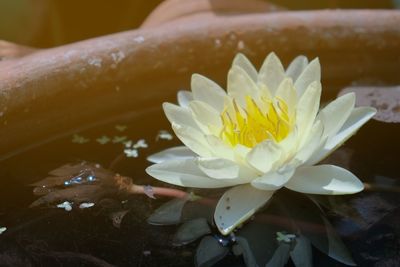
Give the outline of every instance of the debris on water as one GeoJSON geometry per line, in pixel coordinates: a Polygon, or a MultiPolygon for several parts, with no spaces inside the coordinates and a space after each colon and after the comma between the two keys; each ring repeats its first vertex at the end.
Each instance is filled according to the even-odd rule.
{"type": "Polygon", "coordinates": [[[4,233],[7,229],[7,227],[0,227],[0,234],[4,233]]]}
{"type": "Polygon", "coordinates": [[[168,131],[164,130],[160,130],[157,136],[156,137],[156,141],[161,140],[159,139],[164,140],[172,140],[173,138],[172,133],[171,135],[168,131]]]}
{"type": "Polygon", "coordinates": [[[128,149],[124,149],[124,154],[125,152],[126,157],[132,157],[137,158],[139,156],[138,151],[137,149],[133,149],[127,148],[128,149]]]}
{"type": "Polygon", "coordinates": [[[109,216],[112,221],[113,226],[117,228],[120,228],[121,224],[122,221],[125,216],[129,211],[128,208],[127,210],[123,210],[114,212],[112,212],[109,216]]]}
{"type": "Polygon", "coordinates": [[[127,136],[114,136],[112,142],[115,143],[122,143],[127,140],[127,136]]]}
{"type": "Polygon", "coordinates": [[[83,204],[82,202],[79,206],[80,209],[84,209],[93,207],[95,204],[91,202],[86,203],[85,201],[83,204]]]}
{"type": "Polygon", "coordinates": [[[153,186],[147,185],[145,186],[144,187],[144,192],[149,198],[156,199],[154,195],[154,191],[152,187],[153,186]]]}
{"type": "Polygon", "coordinates": [[[85,137],[78,134],[74,134],[72,138],[72,143],[80,144],[84,144],[89,142],[90,140],[90,139],[85,137]]]}
{"type": "Polygon", "coordinates": [[[127,126],[125,125],[115,125],[115,129],[120,132],[122,132],[126,130],[127,128],[127,126]]]}
{"type": "Polygon", "coordinates": [[[102,145],[109,143],[111,140],[108,136],[104,135],[100,137],[95,140],[102,145]]]}
{"type": "Polygon", "coordinates": [[[146,139],[141,139],[137,141],[133,146],[133,148],[137,149],[140,148],[147,148],[148,146],[148,145],[145,140],[146,139]]]}
{"type": "Polygon", "coordinates": [[[149,250],[145,250],[144,252],[143,250],[143,255],[146,256],[150,256],[151,255],[151,251],[149,250]]]}
{"type": "Polygon", "coordinates": [[[132,147],[133,142],[131,141],[133,140],[127,140],[129,141],[125,141],[124,144],[126,148],[128,148],[132,147]]]}
{"type": "Polygon", "coordinates": [[[72,209],[72,205],[73,203],[66,201],[62,203],[57,205],[58,208],[61,208],[65,210],[66,211],[71,211],[72,209]]]}
{"type": "Polygon", "coordinates": [[[94,173],[91,169],[85,169],[81,171],[76,175],[71,178],[71,179],[64,181],[64,186],[76,185],[77,184],[87,183],[94,182],[96,179],[96,177],[94,173]]]}
{"type": "Polygon", "coordinates": [[[296,235],[292,234],[288,234],[281,232],[276,232],[277,237],[276,238],[278,242],[280,242],[291,243],[296,237],[296,235]]]}

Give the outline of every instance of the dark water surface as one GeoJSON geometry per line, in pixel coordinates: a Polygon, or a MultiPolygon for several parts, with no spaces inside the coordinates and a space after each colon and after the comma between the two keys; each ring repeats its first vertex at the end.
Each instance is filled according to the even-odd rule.
{"type": "MultiPolygon", "coordinates": [[[[28,185],[46,177],[48,172],[64,164],[85,161],[97,163],[106,168],[113,164],[112,169],[122,175],[132,177],[136,184],[163,185],[145,174],[144,169],[147,165],[146,156],[165,148],[173,146],[180,142],[176,139],[155,141],[159,130],[165,129],[172,133],[170,127],[161,110],[157,109],[135,117],[107,124],[78,133],[91,140],[86,144],[71,143],[71,135],[0,162],[0,176],[2,183],[0,190],[0,226],[7,226],[7,231],[0,235],[0,266],[192,266],[197,243],[177,248],[171,247],[171,238],[176,230],[175,226],[152,226],[145,221],[153,210],[169,199],[160,197],[157,201],[141,195],[129,196],[113,195],[105,197],[102,202],[89,209],[81,209],[75,207],[69,212],[59,208],[49,207],[29,208],[30,204],[37,199],[28,185]],[[124,157],[122,144],[109,143],[101,146],[95,139],[105,135],[111,137],[125,135],[135,142],[143,137],[150,147],[139,149],[139,158],[124,157]],[[115,227],[109,217],[108,207],[105,203],[111,203],[130,210],[122,221],[120,228],[115,227]],[[118,131],[114,125],[127,125],[126,131],[118,131]]],[[[345,198],[345,206],[354,208],[359,214],[356,219],[363,223],[355,223],[353,218],[345,217],[328,211],[329,218],[346,243],[356,263],[360,266],[396,266],[400,260],[400,237],[399,161],[400,142],[398,140],[400,129],[396,124],[387,124],[371,121],[341,149],[334,153],[328,161],[348,168],[363,181],[374,185],[373,189],[345,198]]],[[[335,262],[314,248],[314,266],[345,266],[335,262]]],[[[243,260],[231,255],[218,266],[242,266],[243,260]]]]}

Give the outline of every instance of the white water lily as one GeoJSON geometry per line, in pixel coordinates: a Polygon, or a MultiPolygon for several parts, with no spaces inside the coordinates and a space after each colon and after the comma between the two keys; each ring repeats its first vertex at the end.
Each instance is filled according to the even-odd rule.
{"type": "Polygon", "coordinates": [[[224,193],[217,205],[214,217],[215,222],[221,233],[227,234],[250,217],[271,198],[274,192],[283,187],[299,192],[314,194],[352,194],[363,190],[363,184],[354,174],[340,167],[331,165],[314,165],[323,159],[344,142],[375,114],[376,110],[370,107],[354,107],[355,95],[351,93],[342,96],[331,102],[324,109],[319,110],[321,90],[319,59],[309,62],[305,56],[299,56],[293,60],[285,71],[279,59],[274,53],[269,53],[258,73],[249,60],[242,54],[237,55],[228,74],[227,92],[214,82],[198,74],[192,76],[191,91],[179,91],[178,96],[179,106],[169,103],[163,103],[164,111],[175,133],[185,146],[174,147],[150,156],[148,160],[157,163],[147,168],[147,173],[159,180],[180,186],[203,188],[233,187],[224,193]]]}

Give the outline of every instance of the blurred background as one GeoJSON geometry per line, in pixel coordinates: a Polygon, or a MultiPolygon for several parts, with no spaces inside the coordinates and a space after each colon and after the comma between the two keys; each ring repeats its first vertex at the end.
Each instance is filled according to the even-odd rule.
{"type": "MultiPolygon", "coordinates": [[[[118,0],[114,1],[94,0],[0,0],[0,39],[29,46],[43,48],[56,46],[111,33],[123,31],[139,27],[150,12],[162,1],[158,0],[118,0]]],[[[300,10],[336,8],[357,9],[362,8],[385,9],[392,9],[400,6],[400,0],[308,0],[304,1],[286,0],[270,0],[269,2],[293,10],[300,10]]]]}

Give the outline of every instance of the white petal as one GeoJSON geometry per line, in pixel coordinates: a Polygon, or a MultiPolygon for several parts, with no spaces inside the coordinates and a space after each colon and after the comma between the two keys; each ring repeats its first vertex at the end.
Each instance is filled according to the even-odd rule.
{"type": "Polygon", "coordinates": [[[321,76],[321,70],[320,63],[318,58],[317,58],[310,62],[310,63],[299,76],[294,85],[297,91],[299,97],[301,97],[311,83],[316,81],[320,82],[321,76]]]}
{"type": "Polygon", "coordinates": [[[275,191],[258,190],[248,184],[245,185],[237,186],[226,191],[217,204],[214,216],[215,223],[221,233],[225,235],[229,234],[232,231],[238,226],[243,223],[248,219],[260,208],[265,205],[272,196],[275,191]]]}
{"type": "Polygon", "coordinates": [[[177,95],[178,104],[183,107],[188,107],[189,102],[192,101],[193,101],[193,96],[192,92],[185,90],[180,90],[177,95]]]}
{"type": "Polygon", "coordinates": [[[174,160],[166,161],[156,164],[150,166],[145,170],[149,175],[161,181],[180,186],[202,188],[217,188],[231,186],[237,184],[237,181],[233,179],[214,179],[206,176],[198,167],[196,163],[197,159],[187,159],[183,160],[174,160]]]}
{"type": "Polygon", "coordinates": [[[193,74],[191,80],[191,91],[192,89],[194,99],[208,103],[210,105],[220,112],[223,110],[223,99],[226,93],[220,86],[211,80],[201,75],[197,74],[193,74]]]}
{"type": "Polygon", "coordinates": [[[213,135],[208,135],[207,134],[206,139],[210,147],[213,156],[231,160],[234,160],[234,152],[232,148],[225,143],[219,138],[213,135]]]}
{"type": "Polygon", "coordinates": [[[216,158],[198,158],[197,163],[197,164],[201,171],[202,171],[208,176],[213,178],[222,179],[231,179],[238,178],[239,174],[240,166],[238,165],[234,162],[226,159],[216,158]]]}
{"type": "Polygon", "coordinates": [[[292,78],[293,81],[296,81],[297,79],[306,67],[308,64],[308,60],[306,56],[300,55],[301,56],[297,56],[290,64],[286,70],[286,75],[292,78]]]}
{"type": "Polygon", "coordinates": [[[327,138],[323,138],[324,128],[322,122],[318,120],[313,126],[308,137],[308,139],[297,153],[295,157],[295,159],[300,161],[302,163],[306,162],[314,153],[317,149],[321,149],[321,148],[325,143],[327,138]]]}
{"type": "Polygon", "coordinates": [[[241,107],[246,107],[246,97],[249,96],[254,99],[258,99],[259,95],[259,90],[256,84],[245,71],[241,68],[237,66],[233,66],[229,71],[228,76],[227,87],[228,95],[234,98],[241,107]]]}
{"type": "Polygon", "coordinates": [[[293,168],[289,168],[283,171],[278,171],[270,173],[268,173],[256,179],[255,179],[251,182],[252,186],[262,190],[277,190],[286,184],[293,175],[295,171],[295,169],[293,168]]]}
{"type": "Polygon", "coordinates": [[[199,128],[197,124],[193,118],[191,111],[187,108],[182,107],[169,103],[163,103],[163,108],[168,120],[172,123],[178,124],[182,126],[187,126],[199,130],[199,128]]]}
{"type": "Polygon", "coordinates": [[[189,106],[192,112],[194,118],[198,125],[202,130],[205,133],[210,133],[210,129],[212,130],[213,128],[216,132],[220,132],[218,130],[222,125],[220,115],[216,110],[206,103],[201,101],[195,101],[197,100],[190,102],[189,106]]]}
{"type": "Polygon", "coordinates": [[[321,149],[316,151],[306,163],[308,165],[312,165],[319,162],[326,157],[338,147],[344,143],[348,139],[363,125],[376,114],[376,109],[369,107],[357,107],[359,108],[354,108],[349,117],[342,127],[336,135],[329,139],[325,146],[321,149]]]}
{"type": "Polygon", "coordinates": [[[191,127],[184,127],[178,124],[173,123],[172,125],[172,129],[173,129],[176,135],[182,142],[182,143],[195,153],[201,156],[206,157],[210,157],[212,154],[210,148],[207,141],[206,142],[205,135],[201,132],[191,127]]]}
{"type": "Polygon", "coordinates": [[[273,141],[267,140],[255,146],[247,155],[247,162],[262,173],[268,172],[274,167],[276,162],[280,159],[281,155],[281,151],[279,146],[273,141]]]}
{"type": "Polygon", "coordinates": [[[289,112],[289,117],[295,116],[294,115],[296,106],[298,101],[297,96],[297,94],[292,81],[290,78],[285,78],[281,83],[278,88],[276,92],[275,97],[280,99],[284,101],[288,108],[289,112]]]}
{"type": "Polygon", "coordinates": [[[266,85],[270,91],[274,96],[278,87],[284,78],[286,77],[284,69],[281,62],[275,53],[271,52],[267,57],[264,62],[259,72],[258,79],[258,81],[266,85]]]}
{"type": "Polygon", "coordinates": [[[355,93],[348,93],[336,99],[330,103],[319,112],[317,119],[321,120],[324,126],[324,136],[330,137],[338,132],[345,122],[350,115],[354,107],[355,101],[355,93]]]}
{"type": "Polygon", "coordinates": [[[290,189],[299,192],[313,194],[327,194],[331,195],[346,194],[353,194],[362,191],[364,187],[362,182],[353,174],[347,170],[337,166],[331,165],[320,165],[318,166],[313,166],[298,168],[293,176],[285,186],[290,189]]]}
{"type": "Polygon", "coordinates": [[[319,108],[321,92],[321,83],[316,81],[310,84],[307,89],[301,97],[296,108],[296,125],[301,142],[304,142],[313,124],[317,114],[319,108]]]}
{"type": "Polygon", "coordinates": [[[257,75],[258,75],[257,71],[253,65],[246,56],[241,53],[238,53],[235,57],[233,61],[232,66],[236,66],[235,65],[243,69],[249,76],[254,82],[257,82],[257,75]]]}
{"type": "Polygon", "coordinates": [[[147,157],[147,160],[153,163],[158,163],[169,160],[180,159],[180,160],[184,159],[188,159],[196,157],[197,155],[187,147],[185,146],[179,146],[175,147],[172,147],[151,155],[147,157]]]}

